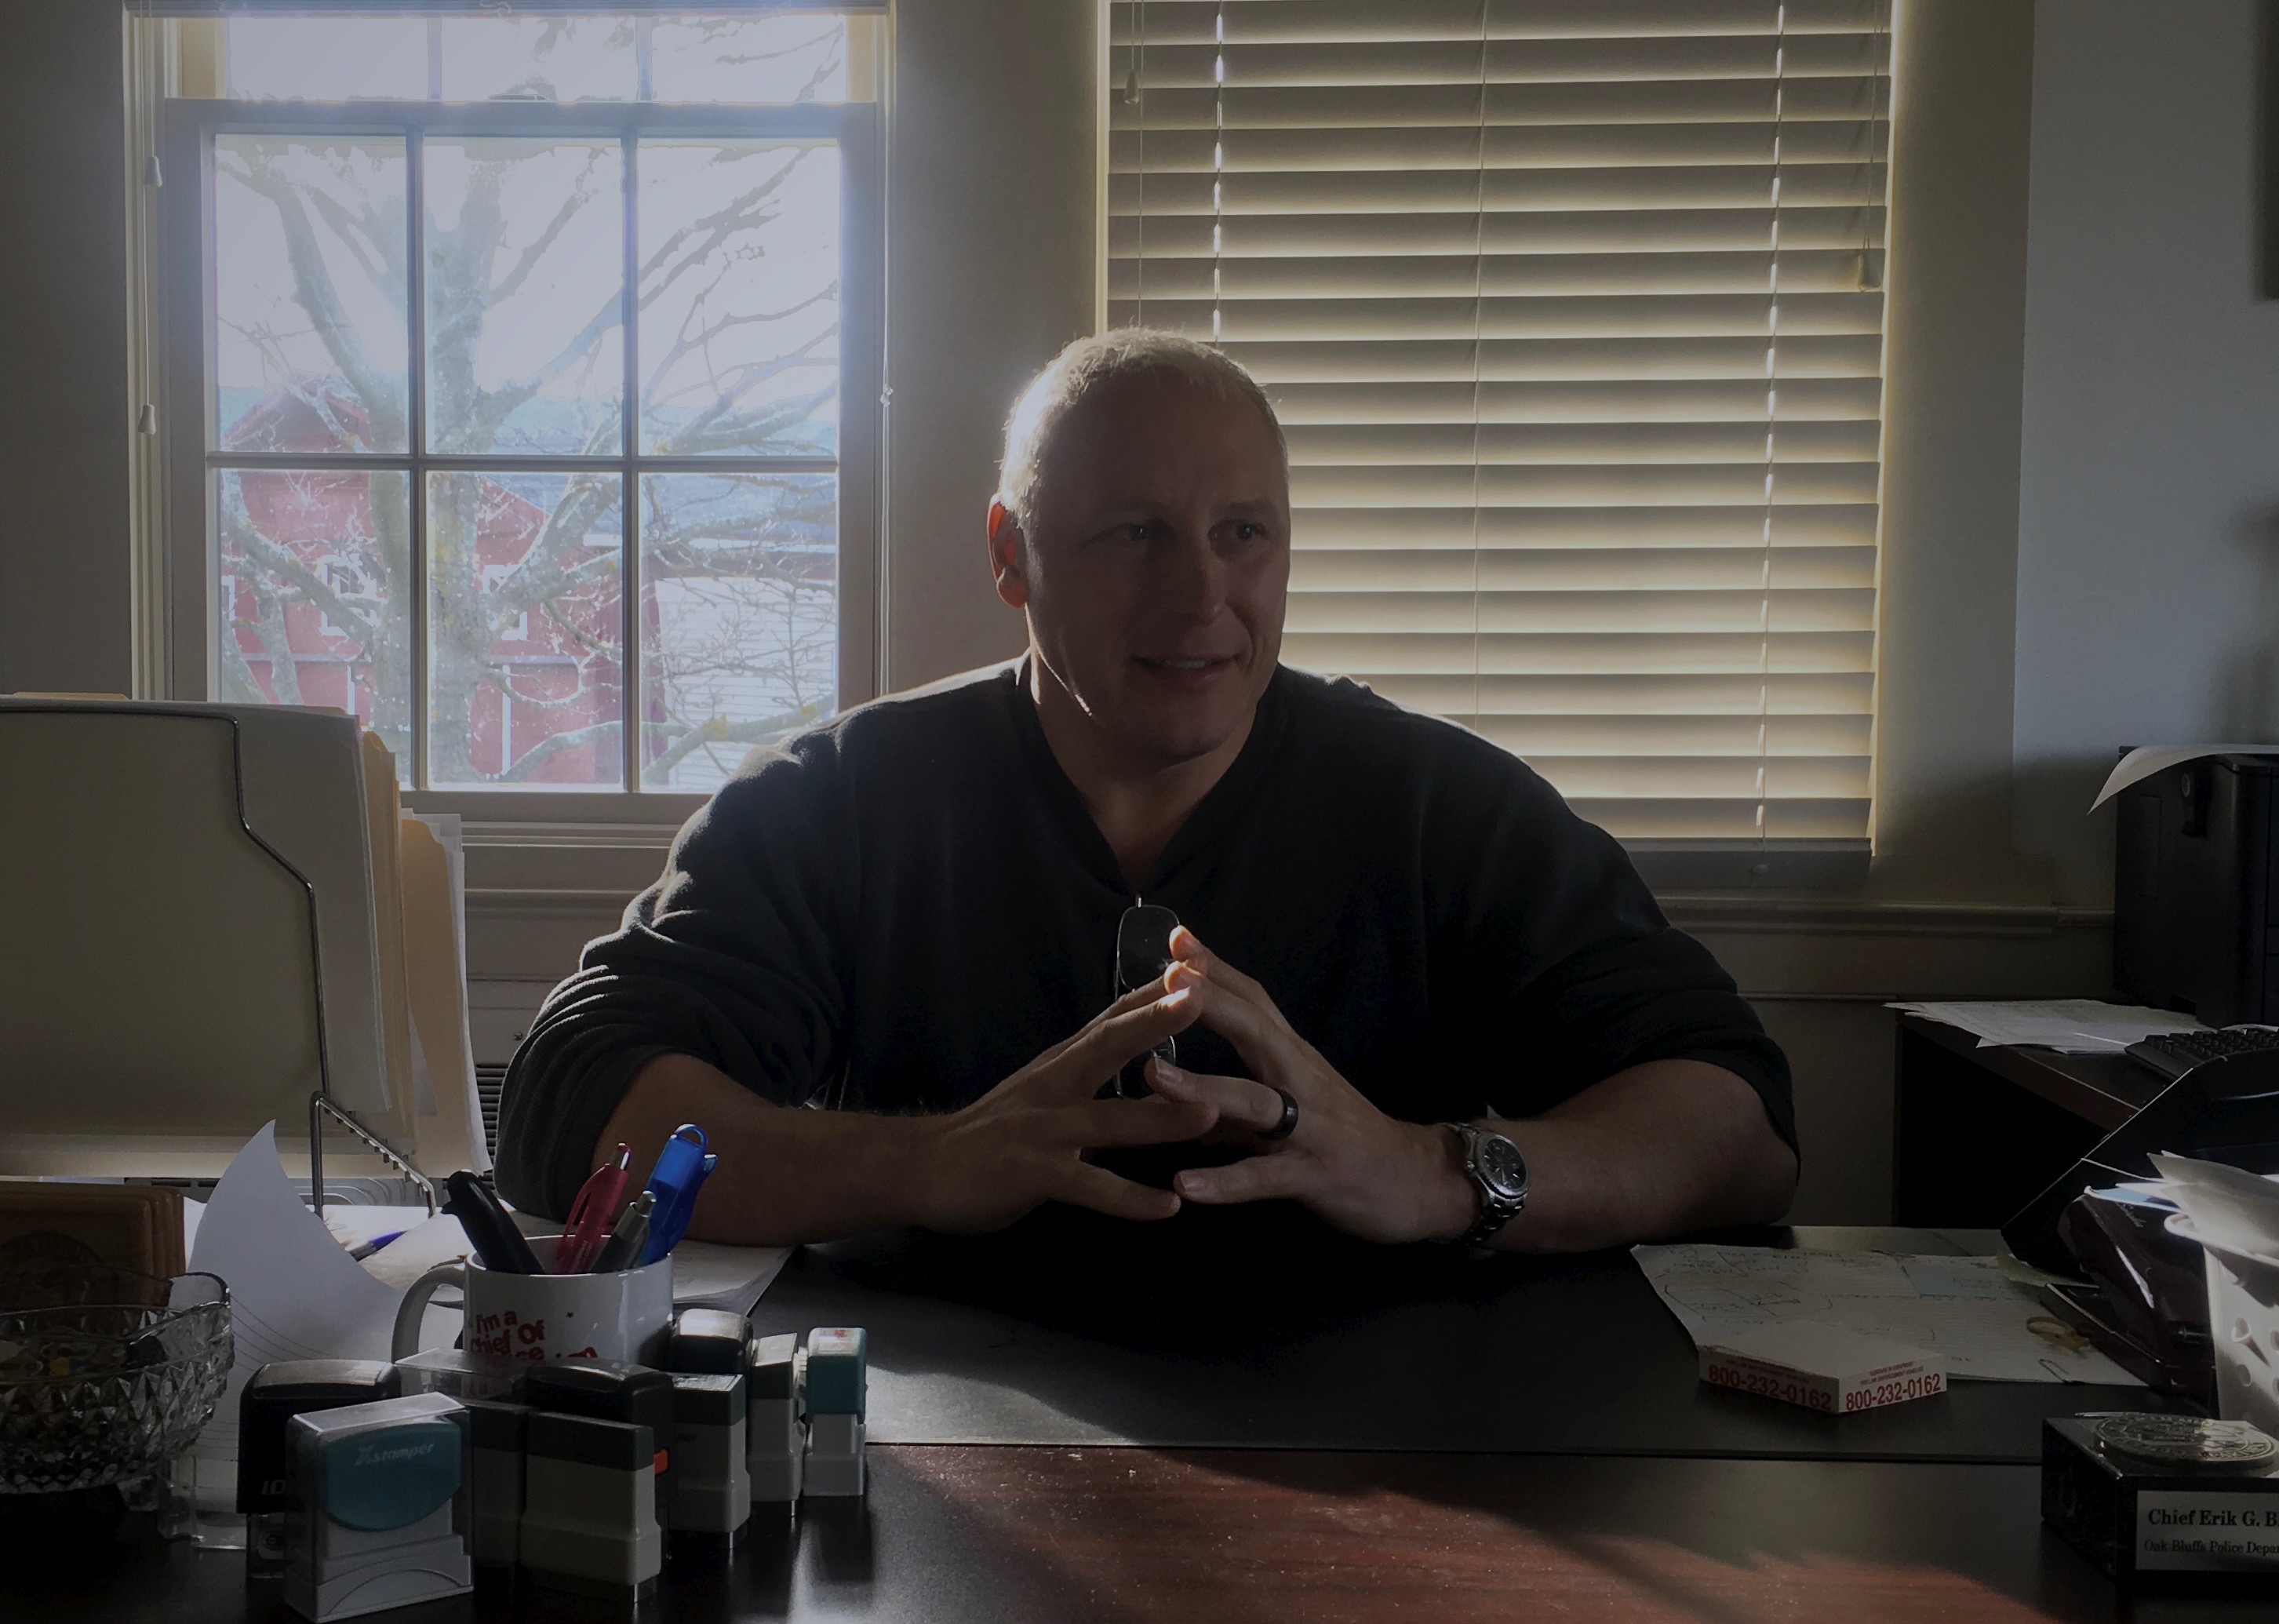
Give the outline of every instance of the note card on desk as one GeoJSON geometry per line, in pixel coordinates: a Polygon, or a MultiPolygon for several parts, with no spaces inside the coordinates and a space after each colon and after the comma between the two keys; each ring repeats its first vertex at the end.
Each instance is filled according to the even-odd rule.
{"type": "Polygon", "coordinates": [[[2032,1289],[2008,1278],[1996,1259],[1793,1251],[1706,1245],[1638,1245],[1632,1253],[1655,1290],[1700,1347],[1763,1326],[1810,1322],[1943,1355],[1949,1379],[2143,1385],[2042,1309],[2032,1289]]]}

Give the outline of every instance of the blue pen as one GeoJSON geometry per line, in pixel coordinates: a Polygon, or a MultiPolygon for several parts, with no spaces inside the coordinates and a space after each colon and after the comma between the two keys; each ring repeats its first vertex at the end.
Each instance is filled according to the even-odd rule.
{"type": "Polygon", "coordinates": [[[639,1261],[644,1266],[669,1255],[687,1232],[702,1185],[717,1164],[717,1156],[708,1153],[708,1140],[702,1128],[688,1122],[676,1129],[661,1152],[646,1189],[656,1195],[649,1237],[639,1261]]]}

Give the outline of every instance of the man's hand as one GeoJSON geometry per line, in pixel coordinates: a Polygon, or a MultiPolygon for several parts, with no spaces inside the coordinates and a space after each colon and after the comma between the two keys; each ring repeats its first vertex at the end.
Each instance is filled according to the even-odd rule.
{"type": "Polygon", "coordinates": [[[1120,1177],[1085,1160],[1092,1150],[1191,1141],[1210,1131],[1218,1118],[1217,1107],[1205,1099],[1100,1099],[1093,1096],[1127,1063],[1193,1023],[1196,1015],[1193,987],[1168,992],[1159,982],[1124,996],[1078,1033],[1019,1070],[972,1105],[940,1119],[920,1177],[916,1221],[928,1228],[955,1233],[980,1233],[1005,1227],[1046,1200],[1055,1199],[1132,1221],[1166,1219],[1179,1210],[1178,1196],[1120,1177]]]}
{"type": "MultiPolygon", "coordinates": [[[[1223,1168],[1185,1170],[1174,1182],[1179,1196],[1204,1205],[1293,1199],[1337,1228],[1364,1238],[1393,1242],[1458,1237],[1477,1217],[1478,1199],[1459,1160],[1454,1136],[1442,1127],[1395,1121],[1377,1110],[1292,1028],[1261,985],[1215,958],[1185,929],[1174,934],[1169,985],[1193,987],[1199,1018],[1226,1037],[1261,1080],[1195,1075],[1150,1062],[1150,1085],[1164,1099],[1216,1107],[1220,1138],[1254,1145],[1259,1153],[1223,1168]],[[1260,1138],[1281,1121],[1280,1088],[1298,1103],[1298,1124],[1286,1140],[1260,1138]]],[[[1605,1078],[1526,1122],[1483,1121],[1519,1145],[1530,1166],[1527,1207],[1490,1244],[1509,1251],[1581,1251],[1726,1224],[1774,1221],[1785,1208],[1796,1187],[1797,1159],[1774,1130],[1758,1094],[1738,1075],[1703,1061],[1677,1059],[1644,1062],[1605,1078]]]]}
{"type": "Polygon", "coordinates": [[[1224,1167],[1184,1170],[1173,1182],[1178,1196],[1201,1204],[1227,1204],[1279,1198],[1296,1200],[1337,1228],[1365,1239],[1395,1242],[1454,1237],[1469,1226],[1477,1214],[1476,1197],[1456,1159],[1454,1137],[1443,1127],[1400,1122],[1380,1112],[1291,1027],[1261,984],[1212,957],[1184,926],[1171,938],[1178,963],[1169,974],[1171,985],[1189,991],[1201,1020],[1224,1036],[1262,1081],[1195,1074],[1151,1061],[1149,1084],[1165,1100],[1214,1109],[1224,1138],[1255,1144],[1261,1153],[1224,1167]],[[1287,1092],[1298,1105],[1298,1124],[1287,1138],[1269,1143],[1257,1138],[1280,1122],[1284,1106],[1277,1089],[1287,1092]]]}
{"type": "Polygon", "coordinates": [[[912,1223],[961,1233],[1000,1229],[1045,1201],[1057,1199],[1130,1219],[1163,1219],[1178,1210],[1178,1197],[1117,1177],[1085,1159],[1093,1149],[1190,1140],[1211,1131],[1217,1115],[1210,1104],[1167,1099],[1099,1100],[1093,1097],[1123,1066],[1196,1019],[1193,995],[1160,982],[1130,994],[968,1107],[948,1115],[900,1116],[784,1107],[765,1101],[710,1065],[688,1054],[664,1054],[643,1067],[602,1130],[595,1154],[621,1140],[633,1147],[635,1176],[641,1178],[677,1123],[703,1122],[723,1169],[702,1188],[691,1232],[700,1239],[785,1246],[912,1223]]]}

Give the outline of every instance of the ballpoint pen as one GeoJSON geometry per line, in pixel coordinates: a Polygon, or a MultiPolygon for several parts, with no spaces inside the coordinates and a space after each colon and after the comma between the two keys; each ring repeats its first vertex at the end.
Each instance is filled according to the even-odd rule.
{"type": "Polygon", "coordinates": [[[383,1234],[358,1245],[349,1249],[349,1256],[354,1260],[361,1261],[373,1255],[403,1235],[405,1231],[398,1230],[383,1234]]]}
{"type": "Polygon", "coordinates": [[[635,1267],[650,1234],[651,1217],[656,1203],[655,1192],[644,1190],[628,1207],[595,1261],[591,1272],[602,1273],[617,1272],[635,1267]]]}
{"type": "Polygon", "coordinates": [[[693,1122],[677,1128],[662,1150],[646,1188],[657,1197],[648,1241],[640,1260],[645,1265],[668,1255],[684,1237],[693,1217],[693,1209],[703,1183],[717,1164],[717,1156],[708,1153],[708,1140],[702,1129],[693,1122]]]}
{"type": "Polygon", "coordinates": [[[570,1210],[562,1237],[556,1249],[554,1272],[564,1275],[587,1272],[610,1237],[611,1225],[623,1202],[631,1157],[630,1146],[620,1142],[612,1158],[595,1169],[581,1187],[570,1210]]]}
{"type": "Polygon", "coordinates": [[[454,1172],[446,1182],[449,1193],[442,1207],[457,1219],[478,1258],[485,1268],[499,1273],[543,1274],[536,1255],[496,1198],[472,1172],[454,1172]]]}

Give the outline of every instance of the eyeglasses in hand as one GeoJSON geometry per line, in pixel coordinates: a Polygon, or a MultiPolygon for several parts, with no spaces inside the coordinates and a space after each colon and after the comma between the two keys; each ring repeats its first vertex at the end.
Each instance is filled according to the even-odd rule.
{"type": "MultiPolygon", "coordinates": [[[[1124,911],[1118,925],[1114,991],[1116,998],[1161,979],[1174,961],[1169,941],[1180,923],[1174,910],[1161,906],[1136,904],[1124,911]]],[[[1112,1086],[1116,1097],[1142,1099],[1150,1094],[1145,1077],[1146,1055],[1128,1062],[1112,1086]]],[[[1168,1036],[1150,1052],[1167,1064],[1177,1063],[1177,1042],[1168,1036]]]]}

